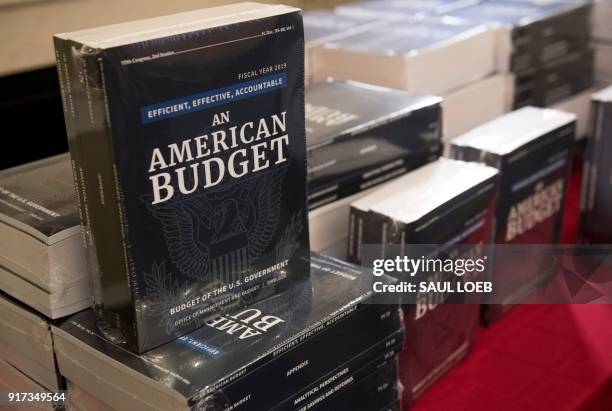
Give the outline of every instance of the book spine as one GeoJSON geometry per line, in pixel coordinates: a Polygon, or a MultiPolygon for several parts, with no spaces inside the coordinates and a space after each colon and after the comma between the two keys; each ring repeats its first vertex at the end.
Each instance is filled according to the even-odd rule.
{"type": "Polygon", "coordinates": [[[82,230],[82,243],[86,258],[86,267],[91,284],[94,307],[97,300],[95,293],[97,289],[95,282],[97,271],[97,264],[93,242],[86,199],[86,190],[83,172],[83,160],[79,144],[77,124],[78,107],[75,103],[79,87],[77,74],[71,60],[71,51],[69,42],[55,37],[54,42],[55,54],[64,116],[71,161],[71,166],[80,222],[82,230]]]}
{"type": "Polygon", "coordinates": [[[589,125],[589,129],[587,133],[588,138],[584,154],[580,203],[579,207],[580,215],[579,233],[582,238],[587,230],[591,229],[591,220],[590,222],[591,213],[594,207],[595,190],[597,163],[598,155],[601,148],[601,130],[603,123],[600,118],[604,113],[604,104],[595,101],[591,101],[590,106],[589,125]]]}
{"type": "MultiPolygon", "coordinates": [[[[286,407],[290,409],[302,409],[309,404],[316,403],[318,397],[323,406],[341,400],[332,396],[327,404],[325,398],[330,392],[334,392],[336,387],[340,388],[347,384],[347,392],[338,395],[353,396],[352,390],[359,386],[386,365],[393,362],[396,357],[402,350],[402,336],[400,331],[379,344],[371,350],[346,364],[320,379],[310,386],[283,402],[281,406],[273,409],[282,409],[286,407]]],[[[388,379],[389,385],[395,385],[394,376],[388,379]]],[[[377,405],[384,405],[389,401],[382,401],[377,405]]],[[[376,409],[379,407],[367,407],[363,409],[376,409]]]]}
{"type": "MultiPolygon", "coordinates": [[[[357,353],[345,362],[340,364],[335,361],[327,361],[328,366],[320,373],[309,370],[304,373],[303,385],[295,385],[295,390],[289,389],[282,385],[272,385],[274,396],[262,395],[267,393],[250,388],[252,392],[241,398],[249,398],[250,409],[275,409],[281,404],[280,409],[287,407],[294,409],[299,408],[325,390],[336,383],[358,373],[374,361],[381,363],[393,358],[399,354],[403,348],[404,330],[401,329],[383,339],[365,351],[357,353]]],[[[204,408],[204,411],[235,409],[243,399],[224,407],[204,408]]],[[[304,356],[301,364],[317,356],[315,353],[312,357],[304,356]]],[[[334,345],[341,346],[336,341],[334,345]]],[[[268,380],[267,384],[274,383],[268,380]]]]}
{"type": "Polygon", "coordinates": [[[96,257],[92,264],[97,264],[99,271],[99,281],[94,292],[100,299],[96,302],[103,315],[108,327],[120,330],[125,343],[138,350],[138,345],[129,264],[127,256],[126,233],[122,212],[120,188],[117,179],[112,144],[111,125],[108,112],[102,59],[99,51],[71,41],[66,41],[64,47],[70,51],[69,55],[77,80],[72,85],[74,104],[79,114],[74,117],[73,131],[83,189],[82,207],[86,212],[96,257]]]}
{"type": "Polygon", "coordinates": [[[349,222],[348,245],[347,255],[348,261],[359,264],[361,261],[360,245],[364,243],[364,231],[367,225],[367,220],[368,212],[351,206],[349,212],[349,222]]]}
{"type": "Polygon", "coordinates": [[[398,399],[399,394],[398,383],[398,364],[393,350],[375,359],[336,383],[328,386],[320,393],[299,407],[295,407],[292,402],[285,403],[272,409],[275,411],[286,410],[302,411],[311,410],[376,410],[398,399]]]}
{"type": "MultiPolygon", "coordinates": [[[[389,243],[393,244],[396,233],[402,229],[402,224],[384,215],[369,210],[367,220],[367,224],[364,231],[363,241],[360,245],[368,244],[378,249],[374,254],[374,248],[369,251],[367,256],[361,253],[360,258],[362,264],[369,264],[372,258],[387,258],[387,247],[389,243]]],[[[362,246],[359,250],[363,251],[362,246]]]]}
{"type": "Polygon", "coordinates": [[[226,409],[248,397],[251,404],[257,403],[256,409],[268,409],[291,394],[298,392],[314,380],[321,378],[328,372],[349,361],[402,329],[401,316],[398,306],[364,303],[347,317],[339,320],[332,318],[306,332],[300,337],[283,345],[268,353],[269,360],[262,366],[260,361],[237,371],[223,380],[213,392],[197,401],[198,409],[209,410],[226,409]],[[368,333],[358,338],[351,338],[359,334],[363,327],[368,327],[368,333]],[[321,332],[321,327],[330,327],[321,332]],[[261,379],[261,375],[266,375],[266,380],[261,379]],[[235,375],[244,375],[238,379],[235,375]],[[344,344],[337,343],[345,340],[344,344]]]}

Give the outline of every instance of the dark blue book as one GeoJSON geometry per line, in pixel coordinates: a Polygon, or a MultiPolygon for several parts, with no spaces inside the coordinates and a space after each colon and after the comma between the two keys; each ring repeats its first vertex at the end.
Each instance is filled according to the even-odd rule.
{"type": "MultiPolygon", "coordinates": [[[[398,301],[380,301],[371,289],[372,275],[371,270],[331,258],[313,254],[311,258],[312,274],[310,279],[285,292],[227,314],[210,319],[200,329],[142,354],[131,353],[108,340],[106,325],[90,311],[79,313],[53,329],[60,371],[71,381],[77,381],[81,388],[106,402],[113,408],[140,409],[213,410],[247,409],[251,410],[298,409],[316,397],[334,387],[345,388],[341,383],[352,376],[356,381],[366,377],[361,370],[369,368],[368,373],[375,373],[369,364],[390,361],[402,348],[404,331],[398,301]],[[106,392],[116,393],[107,397],[106,392]]],[[[385,380],[395,388],[396,375],[389,375],[385,380]]],[[[391,278],[384,276],[381,280],[386,284],[395,283],[391,278]]],[[[376,410],[392,400],[387,398],[380,405],[376,410]]]]}
{"type": "Polygon", "coordinates": [[[575,136],[576,116],[572,114],[556,110],[524,107],[483,125],[452,141],[451,156],[462,160],[482,162],[499,170],[499,194],[496,208],[493,243],[508,245],[540,244],[544,246],[531,248],[523,247],[520,260],[511,252],[512,246],[496,247],[493,251],[493,263],[489,274],[496,287],[495,305],[488,305],[484,311],[484,321],[488,324],[495,322],[512,305],[520,302],[534,291],[542,287],[558,269],[542,251],[545,245],[551,246],[560,241],[565,198],[575,136]]]}
{"type": "Polygon", "coordinates": [[[97,304],[109,325],[120,331],[117,335],[132,350],[142,352],[191,331],[216,312],[259,300],[289,287],[308,276],[308,235],[306,197],[306,149],[304,125],[304,44],[301,12],[298,8],[242,3],[54,36],[70,146],[83,224],[88,232],[88,245],[97,255],[90,268],[99,267],[97,304]]]}
{"type": "Polygon", "coordinates": [[[438,97],[418,95],[405,91],[351,81],[328,81],[311,84],[306,88],[306,135],[307,139],[309,188],[313,190],[334,183],[352,173],[359,172],[363,173],[369,168],[406,157],[417,165],[425,164],[430,157],[440,153],[442,129],[442,99],[438,97]]]}
{"type": "Polygon", "coordinates": [[[612,142],[612,85],[592,95],[590,128],[584,162],[581,210],[580,233],[583,240],[594,243],[612,243],[612,216],[610,212],[612,205],[612,160],[611,156],[612,142]]]}
{"type": "MultiPolygon", "coordinates": [[[[496,169],[480,164],[442,158],[407,174],[351,204],[349,219],[349,257],[369,265],[381,257],[392,260],[406,256],[415,259],[424,257],[461,259],[470,258],[486,260],[487,248],[491,240],[498,174],[496,169]]],[[[400,380],[404,387],[403,396],[404,404],[411,404],[469,353],[474,341],[480,313],[480,297],[455,294],[418,291],[412,300],[402,300],[406,334],[406,346],[400,355],[400,380]]],[[[440,268],[431,270],[422,270],[416,276],[429,282],[456,281],[458,275],[440,268]]],[[[473,281],[483,280],[482,269],[462,272],[462,280],[473,281]]],[[[389,273],[402,281],[408,280],[403,273],[389,273]]]]}

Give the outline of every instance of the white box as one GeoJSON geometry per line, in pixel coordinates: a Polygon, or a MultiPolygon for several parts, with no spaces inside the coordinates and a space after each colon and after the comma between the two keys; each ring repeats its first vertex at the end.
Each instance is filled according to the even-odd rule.
{"type": "Polygon", "coordinates": [[[339,79],[349,79],[401,89],[423,94],[435,94],[439,95],[484,77],[494,72],[496,68],[495,53],[496,33],[485,25],[476,25],[468,26],[452,24],[445,19],[427,20],[414,20],[404,19],[328,42],[323,46],[312,50],[313,62],[312,70],[315,80],[322,80],[328,77],[339,79]]]}

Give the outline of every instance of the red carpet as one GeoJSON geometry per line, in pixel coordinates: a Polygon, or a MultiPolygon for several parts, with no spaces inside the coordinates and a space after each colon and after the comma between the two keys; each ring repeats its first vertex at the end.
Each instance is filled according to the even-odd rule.
{"type": "MultiPolygon", "coordinates": [[[[495,411],[559,411],[568,410],[591,411],[612,411],[612,305],[527,305],[517,307],[492,328],[480,330],[475,349],[467,358],[425,394],[410,410],[417,411],[444,410],[495,411]]],[[[578,160],[571,175],[565,212],[563,242],[572,243],[577,239],[581,169],[581,165],[578,160]]]]}

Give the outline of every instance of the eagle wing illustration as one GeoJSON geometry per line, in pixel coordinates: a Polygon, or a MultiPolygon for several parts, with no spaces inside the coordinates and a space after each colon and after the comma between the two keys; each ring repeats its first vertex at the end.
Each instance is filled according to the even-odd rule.
{"type": "Polygon", "coordinates": [[[207,232],[211,230],[210,223],[211,205],[201,196],[195,198],[149,207],[152,213],[161,223],[170,258],[174,264],[184,275],[194,278],[202,278],[208,274],[209,268],[209,254],[207,245],[200,240],[207,236],[207,232]]]}
{"type": "Polygon", "coordinates": [[[246,224],[247,232],[249,243],[249,258],[256,258],[262,254],[275,234],[279,221],[282,202],[282,192],[281,188],[283,180],[286,174],[286,168],[279,168],[273,172],[262,175],[245,185],[240,195],[241,202],[240,217],[246,224]]]}

